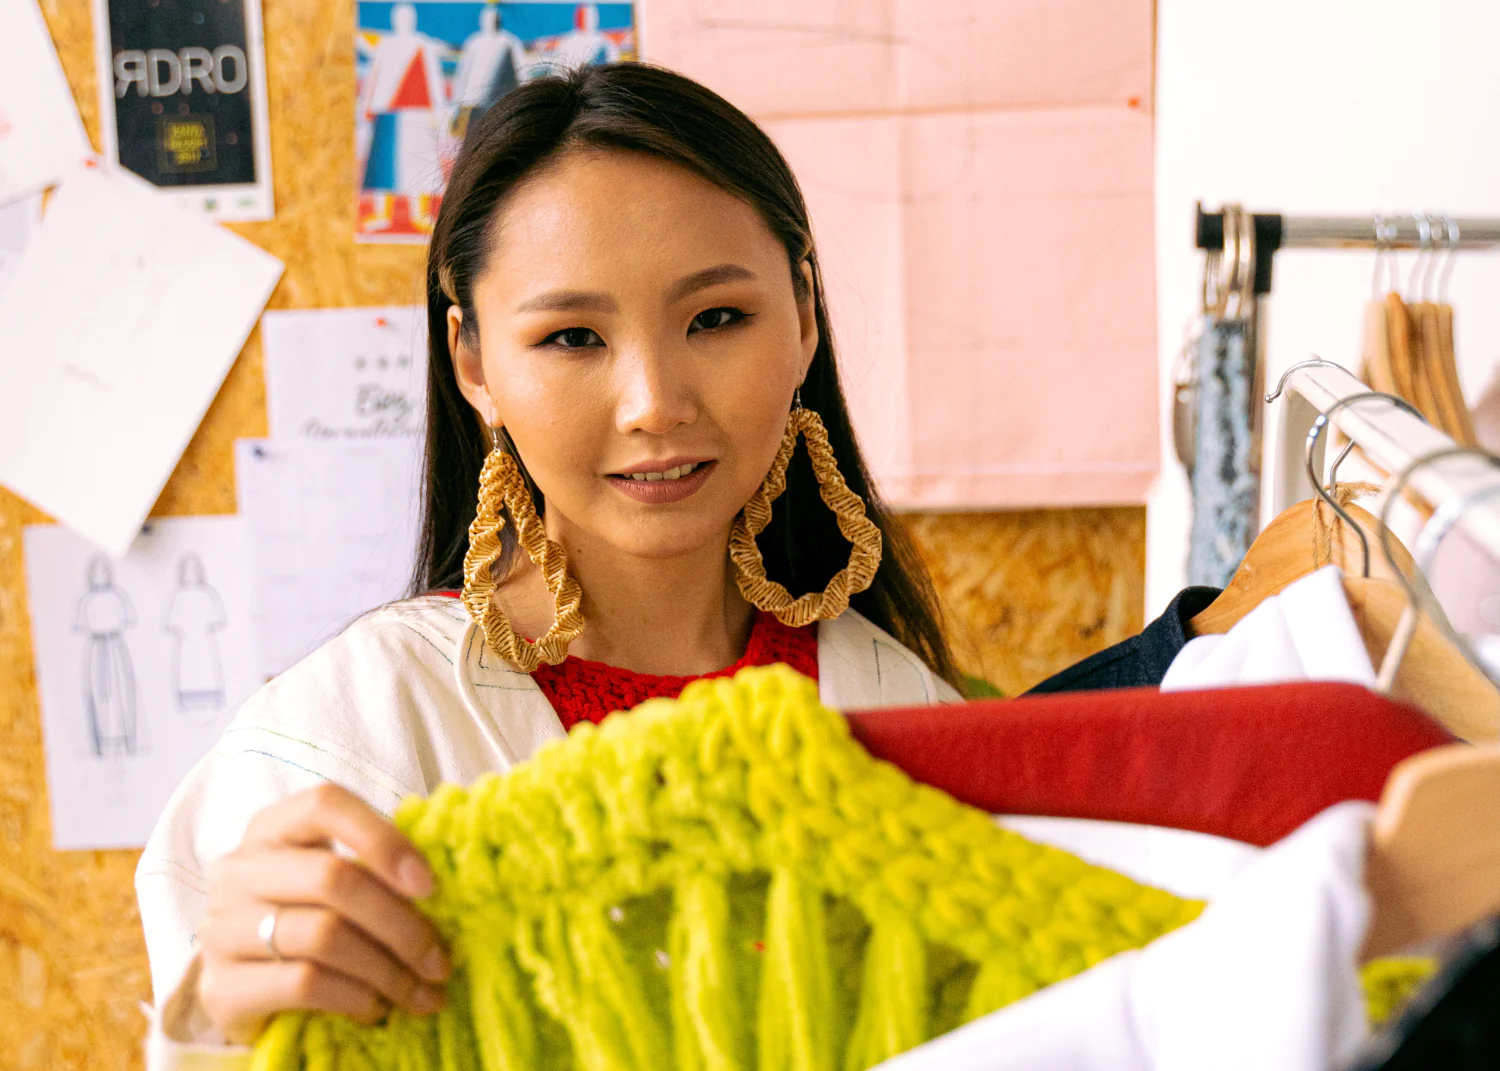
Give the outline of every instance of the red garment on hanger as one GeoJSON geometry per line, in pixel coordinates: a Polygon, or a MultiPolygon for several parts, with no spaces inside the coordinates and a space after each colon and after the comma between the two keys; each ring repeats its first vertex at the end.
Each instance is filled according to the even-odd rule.
{"type": "Polygon", "coordinates": [[[1263,846],[1273,844],[1331,805],[1351,799],[1377,801],[1392,768],[1402,759],[1429,748],[1454,742],[1454,738],[1419,709],[1350,684],[1299,683],[1170,693],[1149,688],[978,701],[960,705],[853,712],[847,715],[855,738],[875,756],[893,762],[912,777],[991,813],[1098,819],[1192,830],[1263,846]]]}

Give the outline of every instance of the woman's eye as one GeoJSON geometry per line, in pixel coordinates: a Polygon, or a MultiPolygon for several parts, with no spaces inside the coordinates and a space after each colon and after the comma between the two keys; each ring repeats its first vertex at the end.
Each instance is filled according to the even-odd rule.
{"type": "Polygon", "coordinates": [[[542,345],[555,345],[565,348],[583,348],[593,346],[602,346],[603,342],[596,332],[590,329],[582,328],[570,328],[552,333],[543,341],[542,345]]]}
{"type": "Polygon", "coordinates": [[[689,331],[690,335],[696,331],[725,327],[746,319],[746,314],[737,309],[726,307],[719,307],[706,310],[694,317],[690,324],[689,331]]]}

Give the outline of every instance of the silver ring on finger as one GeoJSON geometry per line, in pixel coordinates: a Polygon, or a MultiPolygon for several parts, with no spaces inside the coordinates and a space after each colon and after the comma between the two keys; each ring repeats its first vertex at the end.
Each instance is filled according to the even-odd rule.
{"type": "Polygon", "coordinates": [[[271,959],[280,962],[285,958],[279,950],[276,943],[276,932],[283,906],[277,905],[262,917],[258,926],[257,933],[260,940],[265,947],[271,959]]]}

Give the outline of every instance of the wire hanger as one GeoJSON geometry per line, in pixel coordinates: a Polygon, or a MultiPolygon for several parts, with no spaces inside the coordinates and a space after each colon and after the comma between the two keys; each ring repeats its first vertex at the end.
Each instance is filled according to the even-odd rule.
{"type": "Polygon", "coordinates": [[[1353,529],[1361,544],[1362,554],[1361,578],[1369,580],[1371,559],[1368,537],[1363,528],[1336,499],[1337,477],[1338,468],[1356,445],[1351,438],[1330,467],[1328,489],[1324,489],[1323,482],[1315,471],[1314,456],[1316,445],[1324,429],[1336,412],[1359,401],[1377,398],[1386,400],[1426,423],[1426,418],[1411,403],[1396,395],[1380,391],[1370,391],[1340,399],[1317,417],[1310,429],[1306,440],[1305,459],[1306,471],[1315,492],[1342,520],[1353,529]]]}
{"type": "MultiPolygon", "coordinates": [[[[1223,592],[1187,624],[1194,635],[1223,634],[1267,598],[1328,563],[1341,564],[1354,560],[1357,546],[1362,562],[1361,575],[1370,572],[1370,557],[1366,529],[1373,530],[1377,520],[1357,506],[1344,507],[1332,501],[1336,515],[1346,523],[1334,526],[1327,560],[1323,559],[1318,537],[1321,523],[1317,513],[1317,499],[1307,499],[1284,510],[1257,536],[1223,592]]],[[[1282,396],[1290,375],[1299,368],[1338,365],[1317,357],[1291,366],[1267,398],[1268,403],[1282,396]]],[[[1309,457],[1326,422],[1326,415],[1320,415],[1320,421],[1309,434],[1309,457]]],[[[1330,501],[1309,461],[1308,471],[1320,499],[1330,501]]]]}
{"type": "MultiPolygon", "coordinates": [[[[1426,578],[1441,543],[1469,506],[1500,493],[1500,481],[1493,485],[1443,503],[1425,523],[1417,539],[1415,560],[1417,568],[1410,578],[1397,570],[1398,580],[1406,590],[1410,600],[1380,667],[1377,688],[1389,694],[1401,664],[1409,649],[1423,613],[1442,631],[1448,640],[1472,666],[1499,690],[1500,685],[1464,638],[1454,630],[1442,612],[1426,578]]],[[[1390,561],[1392,552],[1389,519],[1390,509],[1416,471],[1434,461],[1457,456],[1474,456],[1500,470],[1500,459],[1482,450],[1465,447],[1452,447],[1434,451],[1416,459],[1394,478],[1386,494],[1380,513],[1380,537],[1382,551],[1390,561]]]]}

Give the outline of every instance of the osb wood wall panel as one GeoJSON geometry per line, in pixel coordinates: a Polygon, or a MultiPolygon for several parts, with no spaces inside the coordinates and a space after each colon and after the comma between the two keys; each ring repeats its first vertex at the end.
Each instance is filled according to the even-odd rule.
{"type": "MultiPolygon", "coordinates": [[[[0,906],[0,1066],[10,1071],[139,1068],[140,1002],[149,999],[149,976],[131,884],[136,852],[55,852],[51,847],[39,713],[24,593],[21,527],[49,518],[0,490],[0,906]]],[[[1079,657],[1138,630],[1144,556],[1144,515],[1142,510],[1074,510],[999,514],[924,515],[911,520],[954,624],[956,646],[964,667],[1012,694],[1079,657]]],[[[421,250],[354,245],[352,212],[353,4],[264,0],[276,220],[233,228],[285,261],[286,272],[270,303],[274,309],[416,302],[420,296],[421,250]]],[[[259,333],[253,334],[154,510],[155,516],[233,512],[232,441],[266,433],[259,333]]],[[[40,0],[89,132],[99,144],[89,0],[40,0]]]]}
{"type": "Polygon", "coordinates": [[[1140,631],[1144,601],[1145,509],[1143,507],[966,513],[909,514],[906,521],[931,572],[947,616],[951,645],[963,671],[992,683],[1006,696],[1018,695],[1058,670],[1140,631]]]}

